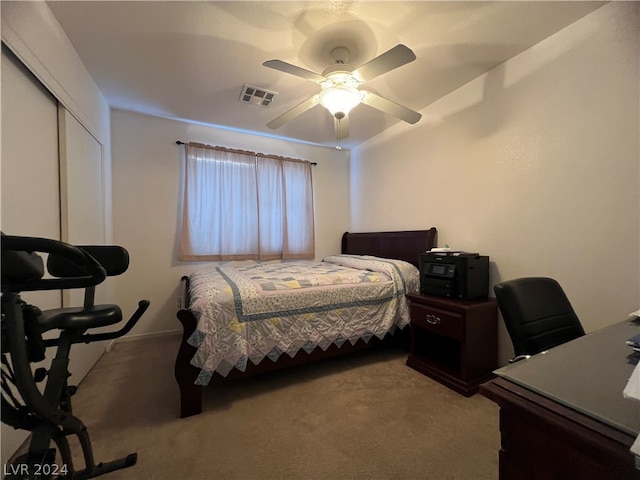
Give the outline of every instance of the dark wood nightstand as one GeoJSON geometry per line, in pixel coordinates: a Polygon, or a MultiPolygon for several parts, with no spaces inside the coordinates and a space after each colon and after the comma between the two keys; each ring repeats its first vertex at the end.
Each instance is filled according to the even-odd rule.
{"type": "Polygon", "coordinates": [[[466,396],[471,396],[477,392],[479,384],[492,378],[492,371],[497,368],[497,305],[495,299],[490,298],[478,300],[456,300],[423,294],[407,294],[410,304],[411,345],[407,365],[466,396]]]}

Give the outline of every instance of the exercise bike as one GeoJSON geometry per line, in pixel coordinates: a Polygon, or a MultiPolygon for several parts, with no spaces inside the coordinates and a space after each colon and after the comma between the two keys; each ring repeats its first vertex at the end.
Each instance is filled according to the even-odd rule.
{"type": "Polygon", "coordinates": [[[75,246],[55,240],[32,237],[1,235],[2,268],[1,277],[1,320],[2,376],[1,421],[11,427],[31,431],[28,451],[3,467],[3,474],[5,479],[45,479],[56,478],[76,480],[90,478],[134,465],[137,460],[137,452],[113,461],[96,463],[86,425],[72,413],[71,398],[78,388],[68,384],[70,351],[73,344],[108,340],[120,337],[129,332],[149,307],[148,300],[141,300],[136,311],[120,330],[104,333],[86,333],[93,329],[117,324],[123,320],[120,307],[116,305],[95,305],[95,287],[109,276],[120,275],[128,269],[129,253],[120,246],[75,246]],[[69,307],[43,310],[22,300],[19,293],[31,291],[76,289],[84,289],[84,304],[80,307],[69,307]],[[85,463],[81,471],[74,468],[70,445],[67,439],[71,435],[77,435],[85,463]],[[55,355],[49,368],[32,368],[33,363],[43,362],[47,348],[55,348],[55,355]],[[57,330],[60,334],[54,338],[43,338],[43,333],[57,330]],[[46,271],[42,257],[39,253],[47,253],[46,271]],[[52,441],[58,449],[59,457],[51,445],[52,441]],[[43,384],[42,392],[38,387],[39,382],[43,384]]]}

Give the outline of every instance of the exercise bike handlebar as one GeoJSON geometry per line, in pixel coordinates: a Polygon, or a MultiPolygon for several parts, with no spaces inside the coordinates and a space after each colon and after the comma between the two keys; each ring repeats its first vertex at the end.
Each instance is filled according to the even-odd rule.
{"type": "MultiPolygon", "coordinates": [[[[98,341],[111,340],[121,337],[129,333],[148,308],[151,303],[147,300],[142,300],[138,302],[138,307],[134,313],[122,328],[116,331],[96,334],[85,334],[73,340],[73,343],[89,343],[98,341]]],[[[52,338],[43,340],[44,346],[47,347],[55,346],[59,344],[59,338],[52,338]]]]}
{"type": "MultiPolygon", "coordinates": [[[[2,260],[9,259],[16,271],[3,271],[2,291],[13,292],[58,289],[83,288],[94,287],[110,275],[118,275],[126,271],[129,263],[128,253],[122,247],[112,246],[74,246],[61,241],[36,237],[13,236],[2,234],[2,260]],[[44,272],[42,261],[36,252],[49,253],[47,268],[52,275],[62,278],[41,278],[44,272]],[[25,252],[31,254],[18,257],[8,257],[14,252],[25,252]]],[[[118,338],[128,333],[135,325],[151,304],[148,300],[141,300],[138,304],[138,308],[122,328],[116,331],[93,334],[86,333],[76,338],[73,343],[87,343],[118,338]]],[[[44,340],[45,347],[59,345],[58,337],[44,340]]]]}
{"type": "Polygon", "coordinates": [[[61,241],[44,238],[2,235],[1,239],[2,245],[3,271],[6,267],[5,258],[13,252],[42,252],[60,256],[75,264],[82,273],[71,277],[57,278],[29,278],[25,279],[17,278],[5,280],[5,273],[11,274],[11,272],[3,272],[2,291],[16,292],[65,289],[86,288],[97,285],[104,281],[107,275],[105,270],[98,261],[82,249],[61,241]]]}

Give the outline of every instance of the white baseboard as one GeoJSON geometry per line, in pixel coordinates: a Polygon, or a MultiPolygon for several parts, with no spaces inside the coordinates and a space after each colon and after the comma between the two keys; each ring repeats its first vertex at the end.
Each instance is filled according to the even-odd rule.
{"type": "Polygon", "coordinates": [[[125,342],[143,340],[153,338],[182,334],[182,330],[177,330],[141,334],[129,335],[116,339],[110,341],[105,348],[105,351],[108,352],[112,350],[116,343],[120,343],[125,342]]]}

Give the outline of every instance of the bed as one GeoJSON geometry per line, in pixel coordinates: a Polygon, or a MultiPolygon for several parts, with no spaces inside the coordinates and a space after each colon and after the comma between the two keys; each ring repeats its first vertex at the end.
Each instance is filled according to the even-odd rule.
{"type": "Polygon", "coordinates": [[[175,376],[180,392],[180,414],[182,418],[202,413],[202,389],[223,380],[254,375],[349,353],[378,345],[395,332],[408,324],[408,309],[404,294],[419,289],[418,263],[420,254],[436,245],[437,229],[390,232],[343,233],[340,255],[327,256],[320,262],[229,262],[204,267],[181,279],[181,303],[177,316],[183,327],[182,340],[175,360],[175,376]]]}

